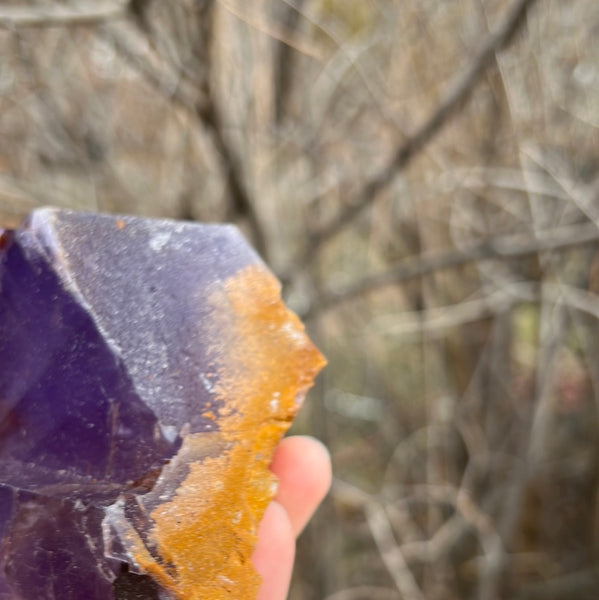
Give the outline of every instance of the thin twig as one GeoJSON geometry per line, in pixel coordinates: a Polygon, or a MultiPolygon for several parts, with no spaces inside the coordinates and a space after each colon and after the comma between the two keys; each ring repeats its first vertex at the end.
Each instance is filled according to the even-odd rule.
{"type": "Polygon", "coordinates": [[[342,589],[327,596],[324,600],[402,600],[397,590],[383,587],[367,586],[357,586],[357,587],[342,589]]]}
{"type": "Polygon", "coordinates": [[[389,521],[383,507],[374,501],[369,501],[365,506],[365,514],[371,532],[382,559],[402,598],[406,600],[424,600],[424,596],[396,541],[389,521]]]}
{"type": "Polygon", "coordinates": [[[365,183],[357,193],[354,201],[342,209],[333,220],[312,235],[306,248],[293,265],[293,272],[282,277],[289,282],[297,271],[301,271],[313,261],[322,245],[345,229],[348,225],[372,203],[375,199],[410,162],[434,137],[472,94],[476,84],[497,52],[509,44],[520,27],[527,12],[536,0],[517,0],[507,14],[501,25],[484,39],[475,55],[464,70],[456,74],[449,84],[446,92],[433,112],[395,151],[382,169],[365,183]]]}
{"type": "MultiPolygon", "coordinates": [[[[203,73],[193,73],[188,69],[177,72],[167,72],[153,64],[128,39],[113,28],[104,30],[103,35],[110,39],[119,53],[149,84],[157,90],[169,101],[181,107],[202,125],[210,137],[222,169],[226,188],[229,196],[234,217],[246,218],[254,245],[265,261],[268,261],[268,248],[266,234],[255,209],[255,203],[244,177],[241,161],[232,145],[226,138],[219,108],[213,96],[214,92],[210,83],[209,67],[210,35],[210,20],[202,14],[202,31],[197,52],[199,69],[203,69],[203,73]]],[[[211,2],[206,5],[210,9],[211,2]]],[[[170,65],[173,70],[175,65],[170,65]]]]}
{"type": "Polygon", "coordinates": [[[190,77],[183,79],[182,73],[167,72],[161,61],[156,60],[152,61],[147,48],[141,48],[138,36],[131,35],[126,29],[121,30],[116,27],[106,27],[98,30],[100,36],[111,43],[116,51],[123,61],[139,74],[147,84],[158,91],[168,101],[195,116],[195,105],[204,101],[202,91],[193,86],[186,80],[190,77]]]}
{"type": "Polygon", "coordinates": [[[535,282],[509,283],[481,297],[471,300],[467,300],[454,304],[430,308],[419,311],[400,312],[392,315],[379,317],[372,321],[376,330],[380,330],[384,336],[399,336],[425,332],[429,334],[481,320],[508,311],[515,305],[536,300],[538,296],[539,285],[535,282]]]}
{"type": "Polygon", "coordinates": [[[430,539],[412,541],[402,544],[402,552],[407,562],[412,563],[416,562],[432,564],[446,557],[451,555],[452,550],[463,536],[471,530],[471,525],[458,514],[455,514],[446,520],[437,530],[430,539]]]}
{"type": "Polygon", "coordinates": [[[562,227],[538,233],[536,238],[521,234],[498,236],[470,244],[461,248],[427,253],[406,259],[390,269],[380,273],[368,276],[339,290],[326,292],[314,300],[307,309],[298,313],[305,319],[311,318],[340,304],[372,292],[386,286],[413,280],[442,270],[459,267],[471,262],[498,259],[508,259],[585,245],[599,241],[599,229],[595,223],[562,227]]]}
{"type": "Polygon", "coordinates": [[[86,2],[70,6],[58,5],[28,7],[10,6],[0,7],[0,28],[12,30],[16,29],[48,27],[81,26],[97,25],[108,21],[126,17],[128,10],[128,2],[122,0],[108,3],[86,2]]]}
{"type": "Polygon", "coordinates": [[[287,48],[292,49],[304,55],[319,61],[324,61],[324,54],[313,42],[309,43],[299,37],[293,26],[289,27],[278,23],[274,24],[267,21],[264,18],[248,13],[245,7],[243,9],[225,0],[217,0],[224,9],[249,26],[280,42],[287,48]]]}

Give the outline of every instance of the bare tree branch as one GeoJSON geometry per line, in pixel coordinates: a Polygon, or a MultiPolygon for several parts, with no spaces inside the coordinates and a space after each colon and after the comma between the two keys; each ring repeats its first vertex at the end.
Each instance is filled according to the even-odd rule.
{"type": "MultiPolygon", "coordinates": [[[[434,137],[472,94],[476,84],[497,52],[508,45],[522,24],[527,13],[536,0],[517,0],[507,14],[501,25],[484,39],[476,53],[464,70],[456,74],[449,84],[445,94],[431,115],[396,150],[381,171],[368,180],[357,193],[355,200],[343,209],[331,221],[312,236],[307,247],[294,263],[293,271],[300,271],[313,261],[321,246],[346,228],[391,182],[434,137]]],[[[294,276],[287,274],[283,279],[289,280],[294,276]]]]}
{"type": "Polygon", "coordinates": [[[191,85],[187,73],[176,73],[165,68],[155,60],[151,60],[147,48],[141,49],[139,36],[132,35],[124,29],[113,26],[99,29],[100,36],[109,41],[126,64],[136,71],[146,83],[157,90],[164,98],[186,111],[196,116],[196,103],[204,102],[203,91],[191,85]]]}
{"type": "Polygon", "coordinates": [[[251,232],[253,242],[264,260],[268,262],[268,249],[266,235],[256,211],[255,204],[247,185],[243,172],[242,161],[225,135],[220,108],[216,100],[211,80],[211,46],[213,31],[213,16],[214,0],[205,0],[200,4],[201,8],[197,12],[197,19],[200,31],[197,50],[199,62],[198,85],[204,92],[204,101],[196,104],[195,113],[211,137],[215,148],[219,156],[231,204],[230,216],[234,218],[239,217],[246,218],[251,232]]]}
{"type": "Polygon", "coordinates": [[[364,510],[369,527],[383,561],[401,596],[407,600],[424,600],[424,595],[404,557],[399,546],[396,542],[391,526],[383,507],[373,500],[372,500],[366,503],[364,510]]]}
{"type": "Polygon", "coordinates": [[[459,267],[471,262],[498,259],[505,259],[525,256],[550,251],[575,247],[597,242],[599,238],[599,228],[593,222],[584,224],[564,227],[539,233],[536,238],[521,234],[501,236],[476,242],[459,249],[433,252],[406,259],[387,271],[366,277],[339,290],[326,292],[314,300],[306,310],[297,312],[304,318],[311,318],[342,303],[369,293],[386,286],[406,282],[442,270],[459,267]]]}
{"type": "MultiPolygon", "coordinates": [[[[280,42],[286,53],[290,50],[294,50],[304,55],[319,61],[324,60],[323,52],[312,42],[308,43],[299,37],[296,32],[296,22],[292,18],[288,24],[270,23],[262,17],[255,16],[224,0],[218,0],[219,4],[226,10],[239,19],[251,27],[280,42]]],[[[295,14],[299,13],[294,10],[295,14]]]]}
{"type": "MultiPolygon", "coordinates": [[[[274,73],[275,83],[274,87],[275,95],[275,122],[282,123],[290,92],[292,88],[292,83],[293,63],[295,56],[289,44],[281,43],[276,48],[274,58],[274,73]]],[[[291,31],[296,31],[299,25],[300,11],[306,0],[298,0],[297,6],[292,7],[283,4],[278,7],[281,14],[284,25],[291,31]]]]}
{"type": "MultiPolygon", "coordinates": [[[[202,32],[197,51],[202,73],[192,73],[187,70],[174,72],[175,65],[168,71],[153,64],[135,46],[126,36],[118,34],[113,27],[104,33],[113,43],[126,62],[139,72],[149,84],[156,89],[166,98],[193,115],[202,125],[210,137],[223,171],[225,185],[231,202],[231,218],[247,218],[252,241],[264,260],[268,262],[268,246],[265,232],[255,209],[255,204],[244,178],[242,164],[233,147],[224,135],[221,112],[214,99],[209,73],[210,31],[210,15],[202,13],[200,17],[202,28],[202,32]]],[[[212,0],[202,9],[209,12],[212,5],[212,0]]]]}
{"type": "Polygon", "coordinates": [[[388,321],[384,316],[375,319],[384,335],[398,336],[419,333],[439,333],[443,330],[478,321],[507,311],[516,304],[538,300],[540,286],[535,282],[509,283],[488,294],[476,299],[463,301],[455,304],[439,307],[428,308],[421,311],[414,311],[394,313],[388,321]]]}
{"type": "Polygon", "coordinates": [[[128,10],[128,2],[120,0],[107,3],[85,2],[69,6],[59,5],[27,7],[14,6],[0,7],[0,28],[11,30],[25,28],[76,26],[85,26],[96,25],[108,21],[126,17],[128,10]]]}
{"type": "Polygon", "coordinates": [[[429,539],[412,541],[402,544],[402,552],[407,562],[412,563],[416,562],[432,564],[442,559],[450,554],[452,549],[463,535],[471,529],[471,525],[458,514],[455,514],[445,521],[429,539]]]}

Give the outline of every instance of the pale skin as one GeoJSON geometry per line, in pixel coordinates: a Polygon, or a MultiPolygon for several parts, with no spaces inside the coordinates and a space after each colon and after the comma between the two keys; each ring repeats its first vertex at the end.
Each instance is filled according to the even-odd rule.
{"type": "Polygon", "coordinates": [[[273,458],[271,469],[279,479],[278,491],[273,501],[267,509],[258,532],[258,542],[252,561],[264,580],[256,600],[286,600],[288,592],[295,554],[295,541],[328,491],[331,481],[331,468],[329,454],[322,444],[312,438],[301,436],[285,438],[278,446],[273,458]]]}

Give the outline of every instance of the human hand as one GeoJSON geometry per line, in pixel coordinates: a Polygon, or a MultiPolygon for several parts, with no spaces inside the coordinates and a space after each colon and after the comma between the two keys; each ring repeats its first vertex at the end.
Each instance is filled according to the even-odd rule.
{"type": "Polygon", "coordinates": [[[294,436],[282,440],[274,454],[271,469],[279,479],[279,486],[276,496],[267,509],[258,531],[258,543],[252,559],[255,567],[264,579],[256,600],[285,600],[288,592],[295,554],[295,539],[303,529],[330,487],[331,479],[331,468],[329,454],[322,444],[312,438],[301,436],[294,436]]]}

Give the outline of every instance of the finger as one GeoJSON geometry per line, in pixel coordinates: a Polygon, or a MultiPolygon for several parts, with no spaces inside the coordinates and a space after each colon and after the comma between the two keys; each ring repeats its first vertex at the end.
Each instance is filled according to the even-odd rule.
{"type": "Polygon", "coordinates": [[[302,436],[293,436],[282,440],[275,453],[270,467],[279,480],[279,485],[275,500],[281,504],[287,512],[294,532],[296,536],[300,533],[328,491],[331,481],[331,467],[329,453],[323,445],[313,438],[302,436]]]}
{"type": "Polygon", "coordinates": [[[292,571],[295,552],[295,534],[286,511],[277,501],[273,501],[266,510],[258,531],[258,542],[252,558],[253,564],[263,580],[256,600],[286,600],[292,571]]]}

